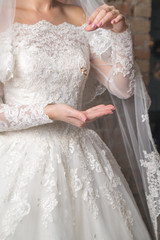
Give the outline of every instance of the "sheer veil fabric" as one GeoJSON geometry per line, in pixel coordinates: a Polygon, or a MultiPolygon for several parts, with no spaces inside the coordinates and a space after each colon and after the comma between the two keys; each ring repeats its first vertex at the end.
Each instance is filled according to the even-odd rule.
{"type": "MultiPolygon", "coordinates": [[[[91,33],[87,33],[91,42],[98,43],[97,44],[102,62],[97,64],[97,68],[91,65],[89,77],[84,92],[84,108],[97,104],[99,102],[107,104],[113,104],[116,109],[114,116],[101,118],[91,125],[90,127],[95,129],[101,136],[110,148],[110,149],[121,166],[127,165],[128,169],[127,172],[130,172],[129,178],[135,183],[136,191],[138,191],[139,200],[139,204],[148,224],[151,232],[153,227],[156,239],[158,239],[158,227],[160,223],[158,220],[160,213],[160,159],[153,141],[149,124],[148,109],[150,101],[148,96],[138,67],[135,62],[134,69],[130,69],[130,91],[133,91],[134,95],[130,98],[118,98],[107,91],[103,84],[103,82],[98,79],[103,79],[101,70],[97,71],[97,69],[107,66],[108,53],[112,54],[112,46],[101,41],[101,35],[106,35],[110,34],[110,30],[98,29],[91,33]]],[[[12,36],[11,31],[15,13],[16,0],[0,0],[0,32],[6,31],[11,44],[12,41],[12,36]]],[[[12,44],[4,47],[5,43],[2,38],[0,45],[0,68],[2,68],[9,63],[6,76],[1,76],[2,80],[11,74],[13,66],[12,44]],[[7,49],[8,50],[4,52],[3,49],[7,49]]],[[[60,0],[68,4],[71,3],[82,7],[86,13],[88,18],[96,8],[105,3],[101,0],[77,0],[67,1],[60,0]]],[[[115,68],[117,67],[120,72],[126,77],[129,73],[122,69],[121,62],[117,62],[115,68]]],[[[124,59],[125,63],[123,66],[130,64],[130,59],[124,59]]],[[[125,46],[130,39],[126,39],[125,46]]],[[[117,33],[117,46],[119,37],[117,33]]],[[[119,51],[121,51],[121,46],[119,45],[119,51]]]]}

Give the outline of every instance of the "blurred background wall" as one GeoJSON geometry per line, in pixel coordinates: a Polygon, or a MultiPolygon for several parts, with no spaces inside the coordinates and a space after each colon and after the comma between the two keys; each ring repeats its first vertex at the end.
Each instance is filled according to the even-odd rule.
{"type": "Polygon", "coordinates": [[[148,87],[150,96],[152,100],[152,102],[150,110],[150,120],[152,131],[153,136],[158,150],[160,153],[160,0],[152,0],[152,6],[151,25],[151,29],[150,33],[151,37],[151,51],[150,66],[149,85],[148,87]]]}

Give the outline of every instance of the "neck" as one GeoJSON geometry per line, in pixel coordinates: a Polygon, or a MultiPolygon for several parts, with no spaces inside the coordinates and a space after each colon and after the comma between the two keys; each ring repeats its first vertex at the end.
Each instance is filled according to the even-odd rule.
{"type": "Polygon", "coordinates": [[[17,0],[17,7],[20,8],[31,9],[37,11],[46,11],[50,9],[52,8],[50,7],[53,7],[56,1],[54,0],[17,0]]]}

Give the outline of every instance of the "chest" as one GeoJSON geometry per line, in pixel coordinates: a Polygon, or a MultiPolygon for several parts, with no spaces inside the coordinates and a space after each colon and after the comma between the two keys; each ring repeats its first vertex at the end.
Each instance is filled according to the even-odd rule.
{"type": "Polygon", "coordinates": [[[19,93],[22,90],[28,94],[37,92],[38,94],[42,93],[53,98],[54,102],[67,102],[71,104],[71,100],[77,101],[81,96],[90,68],[90,53],[87,40],[84,33],[84,30],[71,25],[65,24],[56,27],[47,22],[43,22],[33,26],[21,25],[17,24],[14,38],[15,75],[14,79],[10,83],[14,89],[17,88],[19,93]]]}
{"type": "Polygon", "coordinates": [[[52,72],[52,74],[60,72],[68,72],[80,69],[84,67],[88,68],[89,58],[89,49],[88,45],[87,40],[84,33],[84,29],[65,23],[59,26],[55,26],[50,23],[46,21],[42,21],[35,25],[16,25],[16,31],[18,27],[18,32],[16,32],[14,42],[14,51],[16,62],[16,66],[18,70],[28,74],[34,73],[41,74],[47,72],[52,72]]]}

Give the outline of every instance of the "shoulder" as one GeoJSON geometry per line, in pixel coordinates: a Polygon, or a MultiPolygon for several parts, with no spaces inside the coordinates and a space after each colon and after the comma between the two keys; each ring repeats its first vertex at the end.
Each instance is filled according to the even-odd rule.
{"type": "Polygon", "coordinates": [[[64,15],[65,15],[69,22],[77,26],[80,26],[84,24],[85,22],[86,24],[86,15],[84,11],[81,7],[70,4],[62,4],[61,7],[62,10],[64,15]]]}

